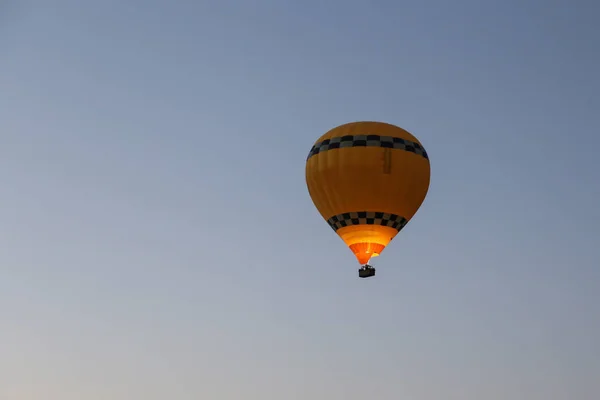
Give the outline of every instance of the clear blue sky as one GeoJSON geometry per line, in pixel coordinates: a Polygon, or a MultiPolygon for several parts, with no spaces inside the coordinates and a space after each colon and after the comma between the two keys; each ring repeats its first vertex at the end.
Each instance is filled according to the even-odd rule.
{"type": "Polygon", "coordinates": [[[600,27],[600,6],[594,1],[461,0],[457,1],[138,1],[4,1],[0,28],[0,398],[4,400],[243,400],[406,400],[594,400],[600,397],[600,172],[600,27]],[[432,182],[427,200],[410,224],[376,262],[378,277],[359,281],[355,257],[319,216],[307,193],[304,177],[305,158],[315,139],[333,126],[356,120],[381,120],[402,126],[421,139],[432,159],[432,182]]]}

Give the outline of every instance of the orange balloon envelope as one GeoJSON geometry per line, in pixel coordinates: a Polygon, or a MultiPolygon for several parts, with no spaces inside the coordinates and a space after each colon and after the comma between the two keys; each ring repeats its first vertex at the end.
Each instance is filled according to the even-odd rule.
{"type": "Polygon", "coordinates": [[[430,180],[430,164],[428,154],[415,136],[400,127],[380,122],[353,122],[333,128],[318,139],[310,150],[306,164],[306,180],[309,193],[318,211],[331,227],[341,238],[355,255],[361,265],[367,264],[372,257],[378,256],[418,211],[428,192],[430,180]]]}

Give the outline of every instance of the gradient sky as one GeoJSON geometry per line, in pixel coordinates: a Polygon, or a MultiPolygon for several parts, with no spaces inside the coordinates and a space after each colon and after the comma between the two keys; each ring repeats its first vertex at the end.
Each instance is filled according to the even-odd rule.
{"type": "Polygon", "coordinates": [[[0,400],[189,400],[442,400],[595,400],[600,398],[600,160],[598,156],[600,123],[600,4],[594,1],[512,0],[411,1],[292,0],[250,1],[3,0],[0,13],[0,400]],[[428,197],[416,217],[374,264],[379,269],[375,279],[359,280],[355,257],[319,216],[308,195],[304,179],[305,158],[315,139],[334,126],[356,120],[381,120],[402,126],[420,139],[431,156],[432,180],[428,197]]]}

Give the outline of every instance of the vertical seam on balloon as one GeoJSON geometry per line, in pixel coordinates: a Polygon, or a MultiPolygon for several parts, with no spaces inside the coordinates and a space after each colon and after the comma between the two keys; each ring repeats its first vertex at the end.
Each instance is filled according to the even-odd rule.
{"type": "Polygon", "coordinates": [[[391,174],[391,150],[388,148],[384,148],[383,151],[384,162],[383,169],[383,173],[386,174],[391,174]]]}

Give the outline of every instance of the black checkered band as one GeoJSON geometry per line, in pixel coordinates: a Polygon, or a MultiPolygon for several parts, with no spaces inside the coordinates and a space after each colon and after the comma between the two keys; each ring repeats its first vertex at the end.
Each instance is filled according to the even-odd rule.
{"type": "Polygon", "coordinates": [[[383,212],[365,211],[361,211],[359,212],[352,212],[336,215],[328,219],[327,222],[334,231],[347,226],[358,225],[378,225],[390,227],[395,229],[399,232],[408,222],[405,218],[398,215],[383,212]]]}
{"type": "Polygon", "coordinates": [[[307,161],[313,156],[325,151],[343,148],[356,147],[376,147],[396,149],[414,153],[428,159],[427,151],[418,143],[406,139],[388,136],[372,135],[345,135],[347,136],[335,137],[324,140],[315,144],[311,149],[307,158],[307,161]]]}

